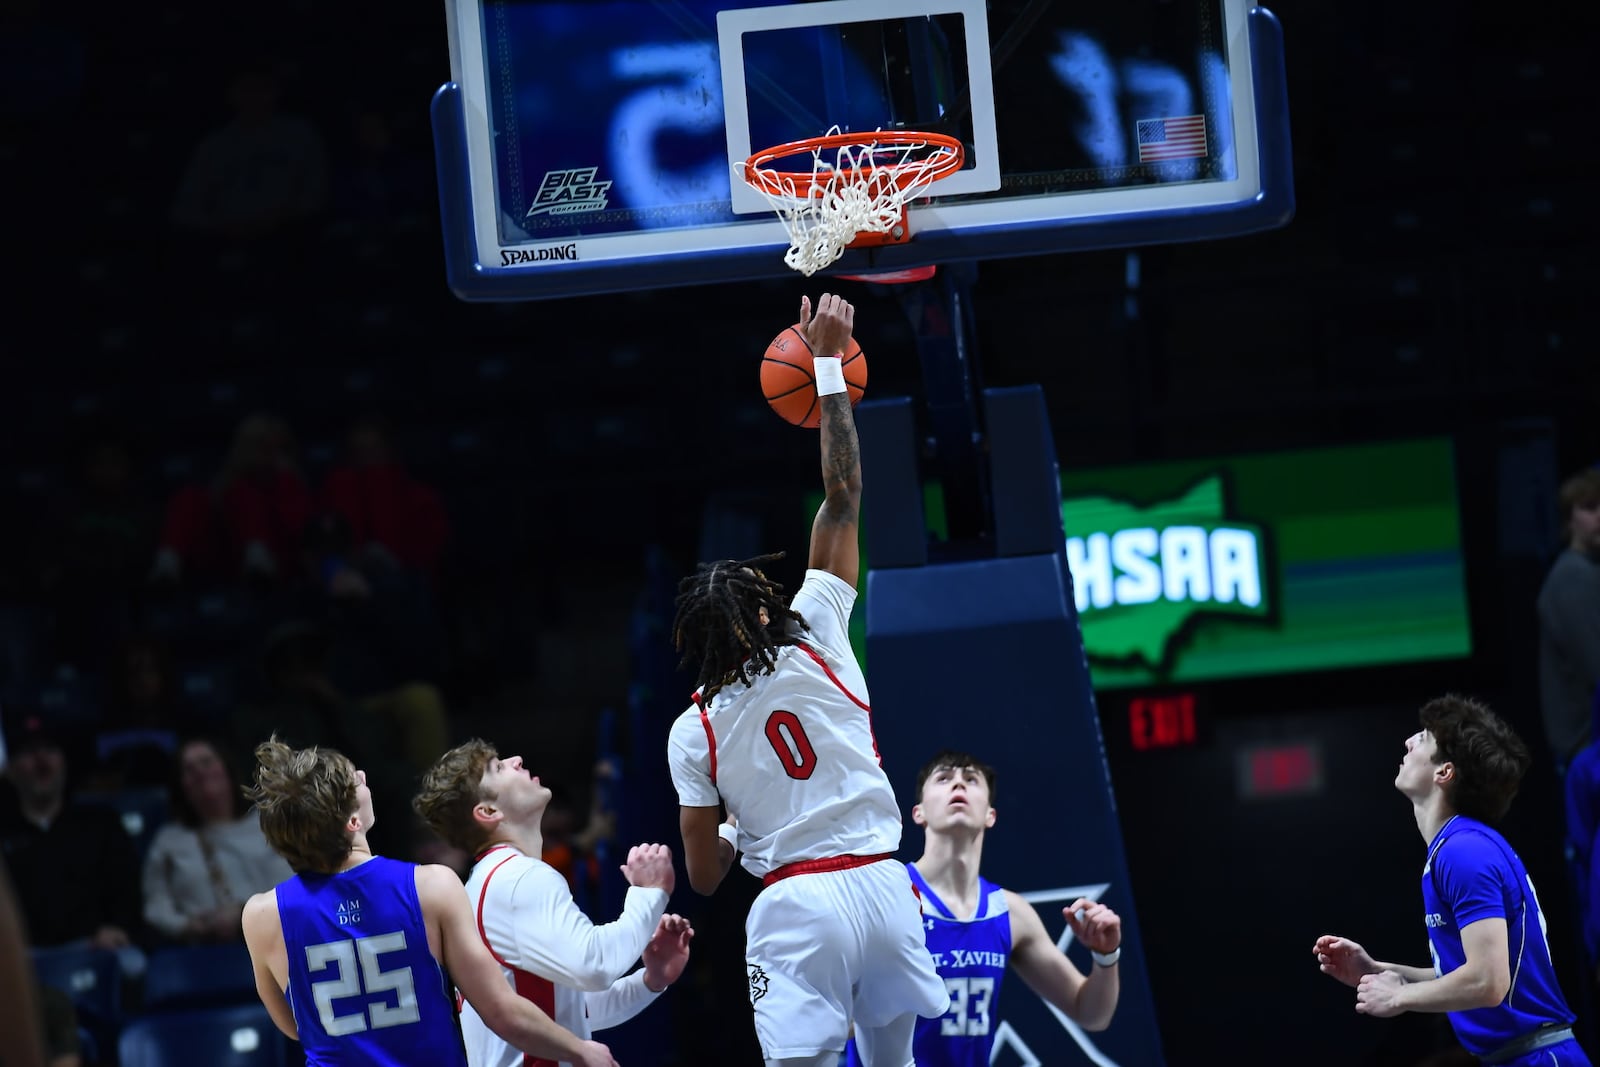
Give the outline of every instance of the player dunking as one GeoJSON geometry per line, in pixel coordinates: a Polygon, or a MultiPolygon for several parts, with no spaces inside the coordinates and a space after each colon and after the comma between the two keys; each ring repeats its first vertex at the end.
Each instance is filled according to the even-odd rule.
{"type": "Polygon", "coordinates": [[[1376,961],[1359,943],[1330,934],[1317,938],[1313,950],[1323,972],[1356,989],[1356,1011],[1385,1018],[1408,1011],[1446,1012],[1461,1046],[1485,1063],[1518,1067],[1589,1067],[1589,1061],[1570,1029],[1574,1018],[1557,983],[1539,901],[1522,861],[1490,823],[1498,821],[1508,809],[1531,759],[1526,747],[1508,725],[1483,704],[1451,695],[1424,704],[1419,716],[1422,729],[1408,738],[1394,785],[1413,805],[1415,821],[1427,848],[1421,883],[1431,968],[1376,961]]]}
{"type": "Polygon", "coordinates": [[[851,338],[854,308],[840,297],[824,294],[813,317],[809,298],[802,298],[800,323],[812,353],[821,409],[819,430],[825,498],[814,520],[806,578],[788,606],[760,566],[773,557],[703,564],[679,586],[674,642],[698,674],[694,703],[671,727],[669,753],[690,882],[703,895],[715,891],[740,850],[744,868],[766,883],[747,916],[747,966],[757,1031],[767,1065],[835,1064],[852,1023],[869,1067],[907,1067],[915,1019],[943,1015],[949,1000],[925,946],[917,903],[905,866],[893,859],[902,831],[898,805],[877,757],[864,678],[847,638],[859,567],[858,522],[862,483],[857,434],[838,355],[851,338]],[[718,804],[725,804],[730,818],[722,824],[718,804]]]}
{"type": "Polygon", "coordinates": [[[466,1065],[444,966],[464,994],[496,1031],[530,1054],[592,1067],[617,1067],[604,1045],[579,1039],[510,989],[478,935],[460,880],[447,867],[410,864],[373,855],[365,837],[375,818],[364,774],[336,751],[316,748],[295,750],[273,738],[256,749],[258,765],[248,794],[259,809],[262,833],[298,874],[269,891],[252,896],[244,908],[243,926],[260,998],[281,1031],[301,1042],[308,1065],[466,1065]]]}
{"type": "MultiPolygon", "coordinates": [[[[1085,976],[1058,950],[1033,907],[1019,895],[980,878],[979,871],[985,832],[995,824],[994,769],[965,753],[944,750],[919,771],[913,820],[925,830],[925,850],[909,870],[920,891],[928,947],[951,994],[951,1009],[940,1019],[918,1021],[913,1048],[917,1067],[988,1067],[993,1046],[1001,981],[1009,964],[1034,992],[1088,1031],[1104,1030],[1113,1016],[1119,996],[1120,918],[1108,907],[1081,897],[1063,909],[1066,921],[1094,958],[1092,973],[1085,976]]],[[[849,1063],[859,1062],[852,1047],[849,1063]]]]}

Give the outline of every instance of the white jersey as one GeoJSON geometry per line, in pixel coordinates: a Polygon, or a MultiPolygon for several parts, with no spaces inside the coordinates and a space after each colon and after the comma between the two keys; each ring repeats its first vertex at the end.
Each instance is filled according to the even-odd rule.
{"type": "MultiPolygon", "coordinates": [[[[645,988],[642,969],[621,978],[638,960],[665,910],[668,896],[664,890],[630,887],[618,921],[595,927],[576,905],[566,879],[552,867],[509,846],[497,846],[478,857],[465,887],[482,937],[512,988],[580,1038],[630,1019],[658,996],[645,988]]],[[[462,1005],[461,1029],[469,1067],[555,1067],[554,1062],[527,1056],[491,1031],[471,1005],[462,1005]]]]}
{"type": "Polygon", "coordinates": [[[894,853],[900,845],[901,816],[890,782],[882,769],[872,731],[866,682],[849,643],[848,621],[856,595],[854,588],[826,570],[810,569],[790,606],[805,619],[810,629],[790,631],[799,644],[777,649],[773,673],[754,676],[748,686],[735,682],[718,690],[704,709],[697,703],[676,720],[669,736],[669,765],[681,806],[710,807],[724,801],[736,821],[742,866],[758,877],[792,862],[840,856],[894,853]]]}

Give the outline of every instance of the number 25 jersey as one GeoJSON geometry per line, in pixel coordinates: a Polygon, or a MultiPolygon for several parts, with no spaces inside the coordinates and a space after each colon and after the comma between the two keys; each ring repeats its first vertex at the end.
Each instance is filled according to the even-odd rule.
{"type": "Polygon", "coordinates": [[[852,586],[825,570],[811,569],[789,605],[809,624],[807,631],[789,625],[796,644],[778,648],[773,672],[723,686],[703,707],[698,702],[675,721],[669,737],[669,764],[682,806],[711,807],[723,800],[736,819],[743,867],[758,877],[792,862],[838,856],[894,853],[899,847],[902,821],[890,782],[881,768],[872,729],[865,680],[849,643],[848,622],[856,595],[852,586]]]}
{"type": "Polygon", "coordinates": [[[276,893],[290,976],[287,992],[308,1067],[383,1067],[419,1064],[465,1067],[466,1061],[442,967],[431,953],[416,884],[416,866],[377,856],[348,870],[332,874],[302,873],[278,885],[276,893]]]}

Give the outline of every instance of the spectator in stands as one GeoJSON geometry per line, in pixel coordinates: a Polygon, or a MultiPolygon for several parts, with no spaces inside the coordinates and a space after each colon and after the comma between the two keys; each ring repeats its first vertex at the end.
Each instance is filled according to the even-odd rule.
{"type": "Polygon", "coordinates": [[[304,618],[318,620],[327,627],[333,646],[329,675],[351,696],[363,698],[386,692],[411,682],[436,680],[443,670],[444,637],[434,605],[433,593],[427,582],[413,572],[401,569],[384,550],[359,549],[344,518],[332,511],[318,514],[307,526],[303,570],[314,577],[300,606],[304,618]]]}
{"type": "Polygon", "coordinates": [[[296,309],[268,305],[260,295],[281,288],[288,278],[302,294],[320,286],[318,244],[328,205],[328,168],[323,137],[313,122],[280,109],[283,87],[278,64],[265,58],[248,60],[232,72],[225,94],[231,117],[200,140],[190,154],[172,204],[173,240],[167,242],[167,286],[182,288],[193,311],[184,324],[203,338],[225,336],[234,347],[265,342],[269,348],[299,342],[296,309]]]}
{"type": "Polygon", "coordinates": [[[68,793],[68,749],[71,743],[36,713],[18,713],[5,733],[11,750],[7,776],[14,790],[0,801],[0,848],[9,866],[31,944],[46,947],[80,943],[117,952],[125,977],[136,978],[144,972],[144,955],[136,942],[141,933],[142,903],[134,845],[115,813],[104,807],[75,803],[68,793]]]}
{"type": "Polygon", "coordinates": [[[81,588],[104,595],[135,592],[156,546],[159,519],[158,510],[143,490],[133,440],[121,427],[105,423],[92,428],[72,449],[73,482],[53,506],[42,560],[45,587],[81,588]]]}
{"type": "Polygon", "coordinates": [[[158,511],[140,483],[132,439],[118,427],[103,424],[92,429],[73,449],[73,481],[52,504],[41,527],[33,558],[42,593],[52,608],[51,652],[56,660],[86,667],[102,659],[125,612],[125,598],[137,590],[157,543],[158,511]]]}
{"type": "Polygon", "coordinates": [[[280,578],[297,564],[303,530],[312,513],[312,496],[298,469],[293,434],[282,418],[258,413],[240,422],[222,468],[211,484],[185,486],[169,500],[151,579],[171,583],[188,578],[231,580],[240,576],[268,581],[280,578]]]}
{"type": "Polygon", "coordinates": [[[343,457],[326,475],[321,491],[320,506],[343,519],[350,533],[352,558],[346,562],[361,569],[401,567],[431,577],[436,574],[449,534],[448,520],[438,492],[413,477],[401,459],[388,423],[377,415],[368,415],[354,421],[347,430],[343,457]]]}
{"type": "Polygon", "coordinates": [[[235,70],[226,93],[233,117],[198,143],[188,161],[171,210],[172,221],[182,229],[240,242],[278,241],[313,222],[327,207],[328,181],[325,145],[312,122],[280,112],[281,84],[270,62],[256,61],[235,70]]]}
{"type": "Polygon", "coordinates": [[[123,640],[112,659],[106,674],[107,701],[101,727],[95,736],[95,757],[92,780],[95,790],[166,785],[172,775],[174,755],[180,737],[201,728],[198,715],[182,694],[168,647],[156,637],[134,633],[123,640]]]}
{"type": "MultiPolygon", "coordinates": [[[[450,744],[449,722],[442,694],[433,684],[418,682],[367,695],[355,695],[335,680],[330,669],[335,647],[327,628],[306,622],[284,624],[269,635],[263,657],[268,693],[260,705],[241,709],[234,718],[237,743],[246,744],[276,731],[299,747],[318,745],[340,749],[365,768],[370,788],[378,799],[408,804],[414,781],[450,744]]],[[[384,825],[373,830],[387,839],[384,848],[393,854],[407,854],[415,839],[410,827],[384,825]]]]}
{"type": "Polygon", "coordinates": [[[245,900],[289,878],[293,872],[268,843],[225,755],[226,747],[206,737],[191,737],[181,745],[170,785],[171,820],[157,832],[145,861],[143,874],[144,918],[151,928],[169,938],[188,943],[235,941],[242,939],[241,916],[245,900]]]}
{"type": "Polygon", "coordinates": [[[430,224],[430,213],[437,213],[428,169],[402,153],[394,124],[386,113],[381,95],[377,101],[356,101],[348,115],[348,135],[339,140],[334,164],[333,201],[336,235],[353,256],[362,262],[364,270],[394,276],[397,282],[405,283],[404,268],[410,265],[410,234],[430,224]]]}
{"type": "Polygon", "coordinates": [[[1596,852],[1597,837],[1600,833],[1600,690],[1592,701],[1591,721],[1593,729],[1591,742],[1573,758],[1566,774],[1567,851],[1580,914],[1580,930],[1589,967],[1596,978],[1600,980],[1600,898],[1600,879],[1596,879],[1596,864],[1600,859],[1596,852]]]}
{"type": "Polygon", "coordinates": [[[1600,466],[1582,471],[1566,480],[1559,490],[1559,502],[1566,545],[1547,574],[1537,601],[1540,630],[1540,690],[1546,736],[1560,771],[1592,740],[1590,706],[1600,682],[1600,466]]]}
{"type": "Polygon", "coordinates": [[[542,850],[541,859],[564,876],[575,896],[583,900],[593,899],[603,868],[599,854],[601,848],[616,836],[616,813],[605,804],[606,784],[616,779],[616,768],[608,759],[595,763],[588,816],[582,819],[569,791],[560,782],[546,782],[552,794],[541,821],[542,850]]]}

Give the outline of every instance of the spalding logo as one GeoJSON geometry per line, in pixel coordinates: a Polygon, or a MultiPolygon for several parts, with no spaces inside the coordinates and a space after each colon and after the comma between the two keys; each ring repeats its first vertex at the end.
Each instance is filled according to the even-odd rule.
{"type": "Polygon", "coordinates": [[[502,266],[555,261],[571,261],[579,259],[575,242],[567,245],[529,249],[501,249],[502,266]]]}

